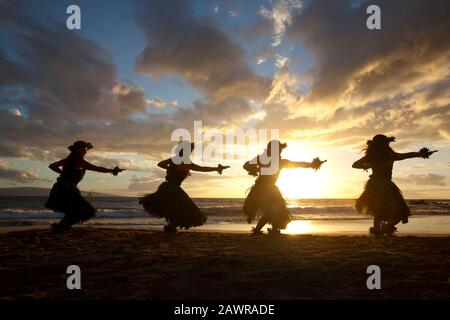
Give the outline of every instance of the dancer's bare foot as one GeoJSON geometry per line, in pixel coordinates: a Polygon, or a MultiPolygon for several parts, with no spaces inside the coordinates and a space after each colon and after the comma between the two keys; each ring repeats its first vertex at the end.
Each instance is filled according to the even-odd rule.
{"type": "Polygon", "coordinates": [[[252,235],[263,235],[263,232],[261,230],[254,227],[252,229],[252,235]]]}
{"type": "Polygon", "coordinates": [[[397,230],[398,229],[394,226],[388,223],[387,223],[383,225],[381,229],[382,233],[388,235],[393,235],[397,230]]]}
{"type": "Polygon", "coordinates": [[[369,229],[369,233],[372,235],[377,236],[382,235],[382,233],[379,228],[372,227],[369,229]]]}
{"type": "Polygon", "coordinates": [[[281,233],[280,229],[276,228],[268,228],[268,233],[271,235],[280,235],[281,233]]]}

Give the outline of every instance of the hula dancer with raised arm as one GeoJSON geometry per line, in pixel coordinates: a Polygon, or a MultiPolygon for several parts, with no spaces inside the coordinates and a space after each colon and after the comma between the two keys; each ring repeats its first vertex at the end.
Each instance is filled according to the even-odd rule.
{"type": "Polygon", "coordinates": [[[158,188],[156,192],[148,195],[140,199],[140,203],[148,213],[157,217],[166,219],[167,225],[163,228],[167,232],[176,232],[178,227],[188,229],[192,227],[200,226],[206,222],[207,218],[200,210],[188,195],[181,187],[182,182],[189,176],[191,171],[206,172],[211,172],[215,171],[221,174],[223,170],[229,168],[229,166],[223,166],[220,164],[216,167],[201,166],[193,163],[190,159],[190,155],[194,148],[194,143],[190,143],[185,141],[181,141],[178,146],[178,154],[172,158],[164,160],[158,163],[158,166],[166,171],[165,181],[158,188]]]}
{"type": "Polygon", "coordinates": [[[266,150],[260,155],[251,161],[247,161],[243,166],[249,175],[257,177],[255,183],[251,188],[249,193],[244,203],[243,210],[249,224],[260,216],[259,220],[256,227],[251,230],[254,235],[262,234],[261,229],[268,223],[273,227],[267,230],[272,234],[280,234],[280,230],[286,228],[287,224],[291,221],[290,214],[285,201],[281,193],[276,184],[280,171],[286,168],[311,168],[318,170],[325,161],[321,161],[318,157],[311,162],[296,162],[281,158],[281,152],[287,145],[276,140],[269,141],[266,150]]]}
{"type": "Polygon", "coordinates": [[[370,233],[374,235],[392,234],[398,229],[394,226],[400,222],[407,223],[410,215],[410,210],[399,189],[392,180],[392,172],[394,162],[412,158],[421,158],[428,159],[431,155],[438,151],[431,151],[427,148],[422,148],[419,152],[397,153],[390,147],[390,143],[395,141],[395,137],[388,137],[382,134],[378,134],[368,141],[364,157],[353,163],[353,168],[367,170],[372,168],[372,173],[365,187],[364,191],[356,202],[356,208],[358,212],[374,216],[373,225],[370,229],[370,233]]]}
{"type": "Polygon", "coordinates": [[[86,170],[107,173],[111,173],[115,176],[125,170],[117,167],[110,169],[93,165],[86,161],[84,157],[88,150],[94,147],[91,143],[83,141],[76,141],[73,145],[69,146],[70,154],[66,158],[50,164],[48,167],[60,175],[50,192],[49,198],[44,206],[52,211],[65,213],[63,219],[58,223],[52,224],[53,231],[61,231],[70,229],[72,225],[85,221],[95,216],[96,209],[81,195],[77,185],[84,177],[86,170]]]}

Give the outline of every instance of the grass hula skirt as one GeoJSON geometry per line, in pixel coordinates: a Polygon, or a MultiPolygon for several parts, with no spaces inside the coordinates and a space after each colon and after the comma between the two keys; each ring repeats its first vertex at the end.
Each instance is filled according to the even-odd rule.
{"type": "Polygon", "coordinates": [[[287,225],[291,220],[291,217],[285,201],[281,193],[276,185],[261,183],[257,181],[251,188],[247,197],[244,202],[243,209],[245,215],[248,223],[251,223],[258,218],[260,211],[264,212],[267,216],[269,224],[276,228],[285,229],[287,225]]]}
{"type": "Polygon", "coordinates": [[[370,178],[367,183],[364,191],[356,202],[355,208],[359,213],[368,214],[383,220],[406,219],[410,214],[410,210],[404,199],[400,190],[391,179],[370,178]]]}
{"type": "Polygon", "coordinates": [[[49,197],[45,205],[45,207],[54,211],[64,213],[66,219],[74,223],[83,222],[95,216],[96,210],[81,194],[80,191],[74,183],[58,178],[58,181],[53,186],[50,192],[49,197]]]}
{"type": "Polygon", "coordinates": [[[171,224],[187,229],[193,227],[202,225],[206,222],[207,218],[200,210],[188,195],[179,185],[169,182],[163,182],[158,188],[156,192],[140,198],[139,202],[149,214],[153,215],[159,218],[164,218],[171,224]]]}

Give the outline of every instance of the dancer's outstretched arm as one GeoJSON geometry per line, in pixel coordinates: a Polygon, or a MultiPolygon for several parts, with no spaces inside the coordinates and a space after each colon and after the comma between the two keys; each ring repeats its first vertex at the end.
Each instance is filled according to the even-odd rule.
{"type": "Polygon", "coordinates": [[[431,151],[427,148],[422,148],[419,152],[399,153],[395,153],[394,155],[394,159],[395,161],[399,161],[412,158],[416,158],[418,157],[427,159],[434,153],[438,151],[438,150],[431,151]]]}
{"type": "Polygon", "coordinates": [[[353,163],[352,168],[358,169],[362,169],[367,170],[370,168],[371,168],[370,162],[368,160],[366,156],[363,157],[353,163]]]}
{"type": "Polygon", "coordinates": [[[201,172],[211,172],[216,171],[220,174],[222,174],[222,172],[224,169],[231,168],[228,166],[223,166],[220,164],[216,167],[201,166],[193,163],[189,164],[183,164],[179,166],[178,167],[179,170],[189,170],[201,172]]]}
{"type": "Polygon", "coordinates": [[[407,159],[419,157],[419,153],[417,152],[410,152],[408,153],[395,153],[394,158],[395,161],[399,161],[407,159]]]}
{"type": "Polygon", "coordinates": [[[322,161],[318,158],[314,158],[312,162],[301,162],[291,161],[286,159],[282,159],[280,164],[282,168],[312,168],[316,170],[320,168],[322,164],[326,162],[327,160],[322,161]]]}
{"type": "Polygon", "coordinates": [[[84,160],[83,159],[82,166],[83,168],[87,170],[98,172],[107,173],[111,173],[114,175],[116,175],[121,172],[125,170],[126,169],[122,169],[117,166],[115,168],[111,169],[110,169],[103,167],[96,166],[84,160]]]}

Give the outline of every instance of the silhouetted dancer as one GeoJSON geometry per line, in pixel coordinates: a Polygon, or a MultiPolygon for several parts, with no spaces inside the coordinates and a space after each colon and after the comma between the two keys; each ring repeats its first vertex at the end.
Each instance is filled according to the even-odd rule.
{"type": "Polygon", "coordinates": [[[367,170],[371,168],[372,172],[363,192],[360,197],[356,201],[356,208],[358,212],[374,216],[373,225],[370,229],[370,233],[374,235],[392,234],[398,229],[394,226],[401,221],[406,224],[410,215],[410,210],[404,199],[400,190],[392,180],[392,171],[394,162],[406,159],[418,157],[428,159],[430,155],[437,151],[431,151],[427,148],[422,148],[419,152],[401,153],[395,152],[390,146],[390,142],[396,141],[394,137],[388,137],[382,134],[378,134],[368,141],[365,151],[365,156],[353,163],[352,167],[354,168],[367,170]]]}
{"type": "Polygon", "coordinates": [[[190,155],[194,148],[194,143],[190,143],[182,140],[177,147],[179,150],[174,157],[159,162],[158,166],[166,170],[165,182],[160,185],[155,193],[144,196],[139,201],[147,212],[159,218],[165,218],[167,223],[164,227],[164,231],[169,232],[176,232],[178,227],[188,229],[191,227],[199,226],[206,222],[207,218],[182,188],[181,185],[185,178],[190,175],[190,171],[209,172],[216,171],[221,175],[223,170],[229,168],[229,166],[223,166],[220,164],[216,167],[200,166],[191,162],[190,155]]]}
{"type": "Polygon", "coordinates": [[[311,162],[297,162],[284,159],[281,158],[281,152],[287,145],[276,140],[269,141],[266,150],[260,155],[251,161],[247,161],[243,167],[251,175],[257,177],[254,185],[252,186],[244,203],[243,208],[244,213],[247,218],[248,223],[252,223],[261,211],[261,215],[256,227],[251,230],[254,235],[262,234],[261,230],[267,222],[273,226],[267,230],[272,234],[279,234],[281,229],[285,229],[287,225],[291,220],[290,214],[282,195],[276,184],[281,169],[286,168],[311,168],[318,170],[325,161],[321,161],[318,157],[311,162]],[[272,158],[272,149],[275,152],[272,158]]]}
{"type": "Polygon", "coordinates": [[[77,141],[67,149],[71,152],[67,158],[60,160],[49,165],[49,168],[60,174],[52,188],[48,199],[44,206],[54,211],[64,213],[64,216],[60,222],[52,224],[53,231],[61,231],[69,229],[74,224],[85,221],[95,216],[96,209],[81,195],[77,185],[83,178],[86,170],[89,170],[98,172],[111,173],[115,176],[125,170],[117,167],[110,169],[93,165],[86,161],[84,157],[88,150],[94,147],[90,143],[83,141],[77,141]]]}

